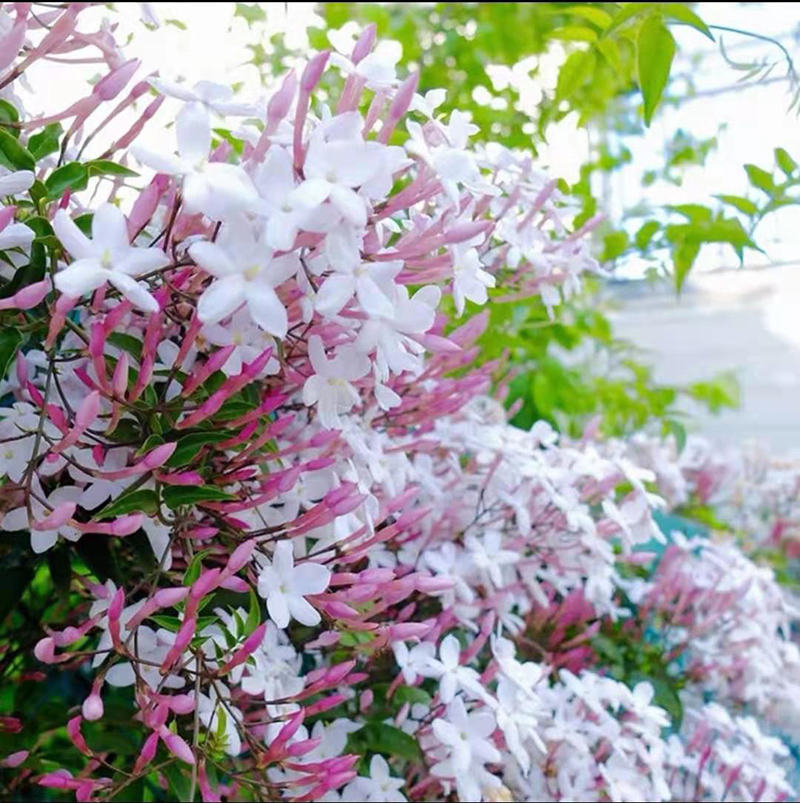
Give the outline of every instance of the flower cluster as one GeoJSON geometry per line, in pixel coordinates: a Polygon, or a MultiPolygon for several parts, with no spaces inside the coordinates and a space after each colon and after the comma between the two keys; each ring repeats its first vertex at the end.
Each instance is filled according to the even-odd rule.
{"type": "MultiPolygon", "coordinates": [[[[185,786],[187,798],[396,801],[405,799],[668,800],[698,781],[710,750],[728,789],[758,786],[758,771],[743,771],[734,751],[761,737],[744,719],[718,721],[727,752],[704,731],[666,741],[672,723],[648,677],[629,682],[605,674],[593,639],[619,621],[671,616],[697,657],[692,681],[764,714],[790,692],[760,699],[749,676],[773,671],[757,662],[784,649],[777,636],[787,625],[781,594],[744,556],[728,555],[726,585],[697,582],[691,549],[671,548],[654,578],[638,587],[630,577],[664,538],[651,515],[659,472],[637,466],[625,450],[564,441],[542,421],[528,433],[512,428],[493,393],[505,385],[501,363],[476,364],[476,341],[488,323],[483,306],[538,294],[551,313],[595,266],[585,236],[595,221],[571,232],[554,182],[535,170],[529,155],[469,144],[476,127],[460,111],[437,115],[442,93],[417,94],[418,74],[398,78],[394,51],[375,47],[375,28],[364,30],[348,57],[319,53],[285,76],[267,103],[241,103],[228,88],[201,81],[191,87],[148,76],[127,89],[139,66],[123,57],[109,25],[90,35],[77,28],[84,3],[34,13],[28,3],[0,13],[3,177],[0,370],[0,527],[28,560],[43,553],[54,578],[60,555],[68,560],[62,613],[45,623],[33,650],[40,668],[83,673],[87,695],[61,723],[81,763],[54,768],[42,740],[3,759],[25,779],[90,800],[116,797],[139,780],[185,786]],[[31,63],[78,51],[108,70],[86,97],[47,118],[28,118],[15,88],[31,63]],[[177,105],[173,142],[157,153],[134,144],[166,99],[177,105]],[[120,727],[134,728],[135,753],[110,751],[94,728],[122,712],[120,727]],[[751,623],[741,653],[736,627],[713,628],[720,614],[751,623]],[[123,135],[104,144],[106,125],[136,115],[123,135]],[[129,163],[155,172],[143,183],[129,163]]],[[[761,789],[787,790],[774,772],[761,789]]],[[[760,748],[773,764],[782,751],[770,743],[760,748]]]]}

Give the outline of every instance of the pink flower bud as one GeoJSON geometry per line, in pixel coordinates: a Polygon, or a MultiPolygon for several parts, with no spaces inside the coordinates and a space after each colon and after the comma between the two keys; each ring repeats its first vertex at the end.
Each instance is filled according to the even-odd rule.
{"type": "Polygon", "coordinates": [[[152,470],[161,466],[171,457],[177,446],[177,441],[160,445],[149,451],[145,456],[141,464],[148,470],[152,470]]]}
{"type": "Polygon", "coordinates": [[[9,768],[15,768],[21,765],[29,756],[29,751],[25,750],[21,750],[11,754],[1,761],[0,760],[0,765],[9,768]]]}
{"type": "Polygon", "coordinates": [[[165,698],[169,708],[177,714],[184,715],[192,712],[195,708],[195,699],[193,695],[187,694],[177,694],[165,698]]]}
{"type": "Polygon", "coordinates": [[[389,639],[392,641],[398,641],[407,640],[415,638],[422,638],[431,631],[433,627],[432,623],[407,622],[389,626],[389,639]]]}
{"type": "Polygon", "coordinates": [[[115,69],[101,79],[93,88],[93,92],[104,101],[110,100],[117,96],[128,83],[140,65],[139,59],[131,59],[115,69]]]}
{"type": "Polygon", "coordinates": [[[163,661],[161,667],[162,674],[166,674],[173,665],[179,661],[183,653],[190,644],[195,632],[196,626],[196,619],[192,617],[186,619],[181,626],[175,638],[174,642],[163,661]]]}
{"type": "Polygon", "coordinates": [[[55,640],[51,637],[46,637],[38,641],[34,648],[34,654],[37,659],[44,663],[56,663],[55,648],[56,647],[55,640]]]}
{"type": "Polygon", "coordinates": [[[129,359],[127,352],[122,352],[115,367],[112,379],[112,388],[115,396],[120,399],[124,399],[128,387],[129,359]]]}
{"type": "Polygon", "coordinates": [[[234,574],[249,563],[253,551],[256,545],[255,539],[250,539],[238,545],[231,555],[223,572],[224,575],[230,575],[234,574]]]}
{"type": "Polygon", "coordinates": [[[171,732],[165,725],[157,732],[167,748],[175,757],[184,762],[191,765],[195,764],[195,758],[189,745],[179,736],[171,732]]]}
{"type": "Polygon", "coordinates": [[[55,509],[44,519],[33,523],[32,529],[38,531],[56,530],[70,520],[75,512],[77,506],[75,502],[66,501],[57,505],[55,509]]]}
{"type": "Polygon", "coordinates": [[[328,60],[330,56],[330,51],[326,50],[317,54],[310,59],[303,72],[301,80],[301,88],[303,92],[308,94],[312,92],[320,80],[325,69],[328,60]]]}
{"type": "Polygon", "coordinates": [[[371,51],[376,39],[377,27],[375,23],[370,23],[362,32],[353,49],[351,56],[351,60],[353,64],[357,64],[365,58],[371,51]]]}
{"type": "Polygon", "coordinates": [[[67,726],[67,733],[74,746],[82,753],[87,756],[91,756],[92,753],[85,741],[80,728],[82,721],[82,716],[76,716],[68,721],[67,726]]]}
{"type": "Polygon", "coordinates": [[[26,286],[9,298],[0,299],[0,310],[9,309],[16,309],[25,310],[30,309],[38,305],[46,296],[50,290],[50,284],[49,280],[43,280],[27,286],[26,286]]]}
{"type": "Polygon", "coordinates": [[[204,573],[199,577],[191,587],[190,595],[193,600],[198,600],[216,588],[219,582],[221,573],[221,569],[215,568],[204,573]]]}
{"type": "Polygon", "coordinates": [[[140,774],[144,768],[152,761],[155,756],[157,749],[159,734],[154,731],[147,739],[135,763],[133,772],[136,775],[140,774]]]}
{"type": "Polygon", "coordinates": [[[262,622],[245,641],[241,648],[235,652],[231,659],[220,669],[220,674],[224,674],[228,672],[232,669],[246,662],[250,655],[260,646],[264,639],[266,628],[266,624],[262,622]]]}
{"type": "Polygon", "coordinates": [[[162,589],[155,593],[153,598],[158,608],[164,608],[173,606],[185,598],[189,592],[188,587],[179,587],[162,589]]]}
{"type": "Polygon", "coordinates": [[[101,697],[94,689],[84,701],[82,708],[83,717],[90,721],[95,721],[101,719],[104,713],[104,706],[101,697]]]}
{"type": "Polygon", "coordinates": [[[274,125],[284,119],[288,113],[297,91],[298,81],[295,71],[291,70],[285,77],[280,88],[271,98],[267,106],[267,116],[268,122],[274,125]]]}
{"type": "Polygon", "coordinates": [[[415,578],[415,588],[422,593],[433,593],[448,590],[454,587],[455,581],[451,578],[445,577],[419,576],[415,578]]]}
{"type": "Polygon", "coordinates": [[[374,700],[374,693],[370,688],[362,693],[359,704],[359,709],[362,713],[366,711],[372,704],[374,700]]]}

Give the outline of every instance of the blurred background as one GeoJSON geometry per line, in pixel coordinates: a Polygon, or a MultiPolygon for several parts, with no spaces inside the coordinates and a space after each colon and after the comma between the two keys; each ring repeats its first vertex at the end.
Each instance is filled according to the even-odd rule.
{"type": "MultiPolygon", "coordinates": [[[[800,3],[664,4],[675,51],[666,64],[670,77],[649,127],[643,123],[638,51],[651,46],[629,28],[611,29],[622,4],[514,3],[413,4],[207,3],[192,5],[190,30],[186,3],[117,4],[118,25],[129,38],[128,52],[168,78],[196,75],[235,86],[246,99],[269,97],[274,76],[303,61],[311,50],[330,46],[346,54],[359,27],[375,21],[381,37],[394,41],[403,66],[422,67],[423,88],[447,87],[454,107],[467,109],[482,129],[481,136],[509,147],[535,150],[539,165],[560,179],[579,225],[598,213],[605,216],[595,235],[607,274],[583,299],[572,299],[571,317],[551,329],[541,311],[530,312],[534,333],[516,345],[523,376],[512,389],[523,424],[539,416],[575,430],[597,413],[613,435],[658,420],[667,431],[700,430],[726,444],[755,439],[780,452],[800,450],[800,209],[795,201],[800,144],[795,58],[800,44],[800,3]]],[[[55,77],[33,103],[52,109],[65,86],[55,77]]],[[[144,137],[164,137],[164,128],[153,127],[144,137]]],[[[159,114],[169,126],[169,106],[159,114]]]]}

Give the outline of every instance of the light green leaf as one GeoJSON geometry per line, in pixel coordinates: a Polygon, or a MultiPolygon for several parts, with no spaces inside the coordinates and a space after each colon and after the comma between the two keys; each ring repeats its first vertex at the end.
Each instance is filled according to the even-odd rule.
{"type": "Polygon", "coordinates": [[[596,53],[592,50],[581,50],[572,53],[562,65],[557,79],[556,94],[556,99],[565,99],[569,97],[590,78],[594,70],[597,59],[596,53]]]}
{"type": "Polygon", "coordinates": [[[237,497],[213,487],[207,486],[170,486],[164,488],[163,493],[164,502],[171,510],[183,506],[188,506],[204,502],[234,501],[237,497]]]}
{"type": "Polygon", "coordinates": [[[667,83],[676,49],[674,38],[659,16],[651,16],[645,20],[641,27],[637,41],[637,61],[640,86],[644,102],[644,124],[648,127],[660,102],[667,83]]]}
{"type": "Polygon", "coordinates": [[[699,31],[713,42],[715,40],[711,31],[703,20],[685,4],[677,3],[664,3],[660,5],[662,13],[669,18],[689,26],[699,31]]]}

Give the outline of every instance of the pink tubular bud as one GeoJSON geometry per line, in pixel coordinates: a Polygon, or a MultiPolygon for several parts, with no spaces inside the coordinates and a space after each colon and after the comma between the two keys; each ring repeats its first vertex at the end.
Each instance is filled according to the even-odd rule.
{"type": "Polygon", "coordinates": [[[87,523],[73,522],[73,525],[83,533],[95,533],[122,537],[130,535],[137,531],[142,525],[144,521],[144,515],[141,513],[135,513],[122,516],[111,522],[105,523],[92,521],[87,523]]]}
{"type": "Polygon", "coordinates": [[[292,744],[287,747],[286,752],[287,756],[292,757],[300,757],[312,751],[322,743],[322,737],[299,741],[292,744]]]}
{"type": "Polygon", "coordinates": [[[135,763],[133,773],[137,775],[152,761],[155,756],[157,749],[159,734],[154,731],[147,739],[135,763]]]}
{"type": "Polygon", "coordinates": [[[127,390],[129,369],[129,358],[127,352],[122,352],[115,367],[112,379],[112,389],[115,396],[119,399],[124,399],[127,390]]]}
{"type": "Polygon", "coordinates": [[[233,576],[225,578],[220,584],[220,587],[238,593],[249,593],[250,587],[246,581],[238,577],[233,576]]]}
{"type": "Polygon", "coordinates": [[[223,571],[223,576],[230,576],[236,573],[249,563],[253,551],[256,545],[255,539],[250,539],[238,545],[231,555],[226,566],[223,571]]]}
{"type": "Polygon", "coordinates": [[[196,626],[196,619],[193,617],[186,619],[183,623],[177,634],[174,642],[167,654],[161,666],[161,670],[162,674],[166,674],[173,665],[179,661],[184,651],[190,644],[195,632],[196,626]]]}
{"type": "Polygon", "coordinates": [[[444,233],[443,240],[444,244],[456,244],[473,238],[488,231],[493,225],[491,221],[473,221],[454,225],[444,233]]]}
{"type": "Polygon", "coordinates": [[[214,792],[209,782],[205,767],[205,762],[201,761],[198,772],[198,785],[203,803],[220,803],[221,799],[219,795],[214,792]]]}
{"type": "Polygon", "coordinates": [[[203,478],[198,472],[194,471],[179,472],[167,473],[157,472],[156,477],[162,482],[168,485],[181,486],[194,486],[203,484],[203,478]]]}
{"type": "Polygon", "coordinates": [[[50,321],[47,338],[45,342],[45,348],[50,349],[55,342],[58,335],[64,327],[68,313],[72,310],[79,299],[64,295],[60,295],[55,304],[55,308],[50,321]]]}
{"type": "Polygon", "coordinates": [[[330,601],[325,604],[325,611],[331,616],[338,619],[359,619],[361,615],[358,611],[343,602],[335,601],[330,601]]]}
{"type": "Polygon", "coordinates": [[[179,587],[162,589],[155,593],[153,598],[158,608],[164,608],[173,606],[185,598],[189,592],[188,587],[179,587]]]}
{"type": "Polygon", "coordinates": [[[193,600],[199,600],[218,586],[222,569],[216,568],[203,573],[191,587],[190,596],[193,600]]]}
{"type": "Polygon", "coordinates": [[[452,578],[446,577],[419,576],[415,578],[415,588],[422,593],[434,593],[451,589],[456,584],[452,578]]]}
{"type": "Polygon", "coordinates": [[[85,741],[80,728],[82,721],[82,716],[76,716],[68,721],[67,726],[67,733],[74,746],[82,753],[87,756],[91,756],[92,753],[85,741]]]}
{"type": "Polygon", "coordinates": [[[363,30],[354,47],[351,56],[351,60],[353,64],[357,64],[365,58],[371,51],[376,39],[377,27],[375,23],[372,23],[363,30]]]}
{"type": "Polygon", "coordinates": [[[13,309],[27,310],[37,306],[46,296],[50,289],[50,285],[49,280],[43,280],[27,286],[8,298],[0,299],[0,310],[13,309]]]}
{"type": "Polygon", "coordinates": [[[317,701],[311,705],[307,706],[306,709],[308,716],[313,716],[336,707],[347,699],[346,695],[337,693],[317,701]]]}
{"type": "Polygon", "coordinates": [[[195,708],[195,699],[193,695],[187,694],[171,695],[164,698],[166,703],[171,710],[180,715],[184,715],[192,712],[195,708]]]}
{"type": "Polygon", "coordinates": [[[428,634],[433,628],[433,623],[428,623],[409,622],[407,623],[402,623],[389,626],[389,637],[390,641],[401,641],[416,638],[422,638],[428,634]]]}
{"type": "Polygon", "coordinates": [[[177,446],[177,442],[172,442],[157,446],[146,454],[141,464],[148,470],[152,470],[161,466],[171,457],[177,446]]]}
{"type": "Polygon", "coordinates": [[[405,115],[409,108],[417,89],[419,81],[419,73],[415,72],[408,76],[398,89],[390,106],[386,121],[380,132],[379,141],[385,144],[389,139],[393,131],[400,119],[405,115]]]}
{"type": "Polygon", "coordinates": [[[360,698],[359,705],[359,709],[362,713],[369,709],[372,704],[374,700],[374,693],[370,688],[362,693],[360,698]]]}
{"type": "Polygon", "coordinates": [[[224,674],[247,661],[250,655],[260,646],[264,639],[266,628],[266,624],[262,622],[245,641],[243,645],[221,669],[219,674],[224,674]]]}
{"type": "Polygon", "coordinates": [[[33,523],[32,529],[38,531],[56,530],[70,520],[75,512],[77,506],[76,503],[67,501],[60,504],[44,519],[33,523]]]}
{"type": "Polygon", "coordinates": [[[195,758],[189,745],[179,736],[171,732],[166,726],[162,726],[157,733],[167,748],[175,757],[184,762],[191,765],[195,764],[195,758]]]}
{"type": "Polygon", "coordinates": [[[287,116],[297,91],[298,81],[295,71],[291,70],[285,77],[280,88],[271,98],[267,106],[267,115],[268,123],[275,125],[287,116]]]}
{"type": "Polygon", "coordinates": [[[303,72],[301,79],[301,88],[304,93],[310,94],[319,82],[327,64],[330,54],[328,49],[317,54],[310,59],[303,72]]]}
{"type": "Polygon", "coordinates": [[[117,96],[128,83],[140,65],[139,59],[133,59],[124,63],[102,78],[93,88],[93,93],[104,101],[110,100],[117,96]]]}
{"type": "Polygon", "coordinates": [[[0,762],[0,766],[8,768],[15,768],[21,765],[29,756],[29,751],[25,750],[21,750],[11,754],[1,761],[0,762]]]}

